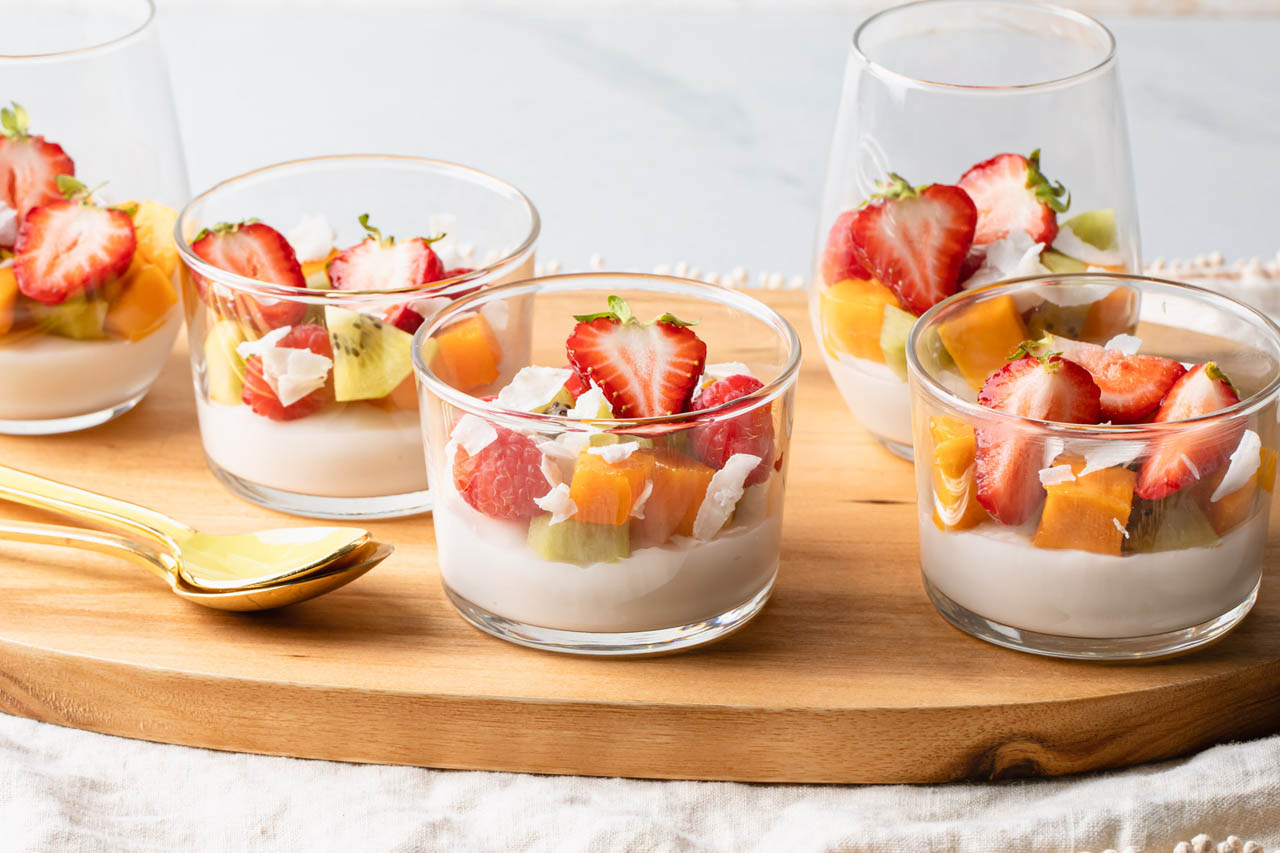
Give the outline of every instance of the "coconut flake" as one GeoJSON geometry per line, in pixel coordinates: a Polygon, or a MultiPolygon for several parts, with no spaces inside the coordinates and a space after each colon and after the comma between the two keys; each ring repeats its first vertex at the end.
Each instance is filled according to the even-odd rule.
{"type": "Polygon", "coordinates": [[[971,277],[961,284],[961,289],[970,289],[997,282],[1020,277],[1048,274],[1049,270],[1040,263],[1040,256],[1045,244],[1034,241],[1025,230],[1013,230],[1006,237],[986,245],[983,263],[971,277]]]}
{"type": "Polygon", "coordinates": [[[1076,479],[1074,472],[1070,465],[1063,464],[1040,469],[1038,473],[1040,481],[1043,486],[1047,487],[1073,481],[1076,479]]]}
{"type": "Polygon", "coordinates": [[[18,227],[18,218],[16,209],[10,206],[5,201],[0,201],[0,245],[11,246],[16,242],[18,227]]]}
{"type": "Polygon", "coordinates": [[[1119,518],[1112,517],[1112,521],[1114,525],[1123,535],[1126,540],[1130,538],[1130,534],[1124,525],[1120,523],[1119,518]]]}
{"type": "Polygon", "coordinates": [[[237,345],[236,351],[244,360],[254,355],[261,356],[268,350],[277,346],[278,342],[288,334],[292,327],[287,325],[272,330],[262,337],[254,340],[246,340],[237,345]]]}
{"type": "Polygon", "coordinates": [[[567,417],[578,420],[613,418],[612,408],[600,387],[593,385],[579,396],[573,408],[567,413],[567,417]]]}
{"type": "Polygon", "coordinates": [[[1060,227],[1052,246],[1054,250],[1091,266],[1105,267],[1123,265],[1125,260],[1121,252],[1116,249],[1100,249],[1086,242],[1076,235],[1069,225],[1064,224],[1060,227]]]}
{"type": "Polygon", "coordinates": [[[1105,349],[1119,352],[1125,355],[1134,355],[1138,353],[1142,344],[1141,338],[1127,334],[1121,333],[1108,340],[1104,346],[1105,349]]]}
{"type": "Polygon", "coordinates": [[[615,465],[629,458],[640,446],[638,442],[630,441],[613,444],[589,447],[588,452],[602,457],[605,462],[611,465],[615,465]]]}
{"type": "Polygon", "coordinates": [[[694,538],[705,541],[715,536],[728,520],[744,492],[744,481],[763,460],[759,456],[739,453],[730,456],[723,467],[713,475],[694,520],[693,527],[694,538]]]}
{"type": "Polygon", "coordinates": [[[257,340],[241,342],[237,347],[237,353],[245,360],[255,355],[261,359],[263,378],[284,406],[291,405],[324,385],[333,363],[332,359],[305,348],[282,347],[278,344],[293,328],[287,326],[275,329],[257,340]]]}
{"type": "Polygon", "coordinates": [[[566,368],[557,368],[533,365],[521,368],[508,385],[501,389],[497,396],[497,404],[506,408],[521,411],[533,412],[546,407],[563,389],[573,372],[566,368]]]}
{"type": "Polygon", "coordinates": [[[1085,458],[1085,467],[1079,472],[1081,477],[1091,473],[1109,468],[1127,466],[1139,457],[1148,448],[1143,442],[1135,441],[1114,440],[1110,441],[1079,442],[1082,448],[1072,447],[1072,451],[1085,458]]]}
{"type": "Polygon", "coordinates": [[[295,226],[287,232],[286,238],[293,249],[299,262],[315,261],[325,258],[334,247],[337,234],[324,216],[313,214],[309,214],[303,216],[295,226]]]}
{"type": "Polygon", "coordinates": [[[544,477],[550,486],[554,487],[563,483],[563,474],[559,464],[555,459],[544,452],[540,459],[540,469],[544,477]]]}
{"type": "Polygon", "coordinates": [[[471,414],[465,414],[455,426],[451,434],[451,441],[466,451],[469,456],[475,456],[498,438],[496,428],[489,422],[471,414]]]}
{"type": "Polygon", "coordinates": [[[1184,452],[1178,456],[1191,472],[1196,480],[1199,480],[1201,475],[1198,468],[1184,452]]]}
{"type": "Polygon", "coordinates": [[[1261,445],[1259,434],[1251,430],[1246,430],[1241,438],[1240,443],[1230,457],[1230,463],[1225,475],[1211,496],[1209,501],[1214,502],[1243,488],[1254,475],[1260,466],[1261,456],[1260,457],[1261,445]]]}
{"type": "Polygon", "coordinates": [[[432,236],[443,235],[440,239],[432,243],[432,249],[442,261],[446,267],[457,266],[457,217],[451,214],[433,214],[428,217],[428,230],[432,236]]]}
{"type": "Polygon", "coordinates": [[[644,519],[644,508],[653,490],[653,486],[652,481],[646,480],[644,488],[638,498],[633,502],[630,513],[630,517],[640,519],[644,519]]]}
{"type": "Polygon", "coordinates": [[[741,362],[726,362],[728,363],[707,364],[695,387],[699,389],[717,380],[738,375],[752,376],[750,368],[741,362]]]}
{"type": "Polygon", "coordinates": [[[577,506],[570,496],[570,486],[562,482],[548,491],[544,496],[534,499],[534,503],[543,510],[551,513],[550,525],[554,525],[572,518],[577,511],[577,506]]]}

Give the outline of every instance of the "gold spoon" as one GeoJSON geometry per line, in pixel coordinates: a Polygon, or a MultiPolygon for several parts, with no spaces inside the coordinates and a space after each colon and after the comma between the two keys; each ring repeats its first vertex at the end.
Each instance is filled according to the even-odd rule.
{"type": "Polygon", "coordinates": [[[268,586],[322,571],[369,541],[369,532],[357,528],[322,526],[262,530],[245,534],[221,535],[203,533],[150,509],[0,465],[0,497],[154,541],[178,561],[175,570],[185,583],[196,589],[228,591],[253,586],[268,586]]]}
{"type": "Polygon", "coordinates": [[[123,557],[143,566],[167,582],[174,593],[197,604],[221,610],[246,611],[273,609],[316,597],[340,587],[361,576],[387,557],[394,549],[389,545],[371,539],[333,563],[322,572],[301,576],[282,582],[271,582],[265,579],[241,589],[211,589],[191,584],[183,577],[178,560],[170,553],[111,533],[57,525],[26,523],[0,520],[0,539],[70,547],[123,557]]]}

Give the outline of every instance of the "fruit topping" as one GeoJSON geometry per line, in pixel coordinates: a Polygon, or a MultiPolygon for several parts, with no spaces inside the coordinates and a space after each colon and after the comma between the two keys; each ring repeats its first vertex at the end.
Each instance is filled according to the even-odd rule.
{"type": "Polygon", "coordinates": [[[692,532],[695,539],[706,541],[714,537],[728,522],[745,491],[745,480],[760,468],[761,458],[751,454],[738,453],[731,456],[720,470],[716,471],[707,487],[705,496],[694,519],[692,532]]]}
{"type": "Polygon", "coordinates": [[[572,407],[574,399],[566,389],[566,382],[575,375],[571,368],[555,368],[535,365],[523,367],[499,393],[496,400],[499,405],[512,410],[559,415],[565,415],[572,407]]]}
{"type": "Polygon", "coordinates": [[[934,494],[934,522],[941,530],[965,530],[976,526],[989,517],[978,501],[974,466],[976,450],[976,438],[974,428],[966,423],[944,416],[930,417],[929,429],[933,444],[933,462],[931,475],[934,494]]]}
{"type": "Polygon", "coordinates": [[[880,344],[882,354],[885,364],[903,381],[907,381],[907,361],[905,351],[909,334],[915,323],[916,319],[914,315],[887,304],[884,308],[884,315],[881,327],[880,344]]]}
{"type": "MultiPolygon", "coordinates": [[[[288,231],[286,236],[300,262],[304,264],[323,264],[330,260],[337,236],[331,225],[322,215],[308,214],[303,216],[293,228],[288,231]]],[[[304,269],[304,273],[315,271],[304,269]]]]}
{"type": "Polygon", "coordinates": [[[643,518],[632,518],[631,525],[633,538],[637,544],[652,545],[663,544],[673,536],[692,536],[694,522],[716,470],[684,455],[670,450],[659,450],[648,454],[652,462],[649,473],[652,489],[643,507],[643,518]]]}
{"type": "Polygon", "coordinates": [[[644,453],[634,453],[616,461],[610,461],[605,456],[586,449],[579,454],[574,470],[569,494],[577,509],[575,519],[581,522],[609,525],[627,525],[637,503],[649,498],[648,475],[653,463],[652,457],[644,453]]]}
{"type": "Polygon", "coordinates": [[[237,351],[237,347],[245,340],[241,326],[233,320],[217,320],[210,326],[204,345],[207,394],[210,401],[224,405],[239,405],[243,400],[243,381],[245,372],[244,361],[237,351]]]}
{"type": "Polygon", "coordinates": [[[494,437],[474,453],[469,452],[465,443],[457,445],[452,465],[454,485],[466,502],[476,510],[493,518],[505,520],[524,520],[542,513],[534,500],[542,497],[552,488],[541,468],[542,454],[529,437],[504,427],[493,425],[494,437]]]}
{"type": "Polygon", "coordinates": [[[980,246],[1006,238],[1012,231],[1025,231],[1036,243],[1051,244],[1058,233],[1057,214],[1065,212],[1070,204],[1070,196],[1062,184],[1049,181],[1039,169],[1039,149],[1027,157],[1018,154],[1004,153],[971,167],[957,183],[969,196],[978,210],[978,220],[973,242],[980,246]]]}
{"type": "Polygon", "coordinates": [[[564,384],[564,389],[576,403],[580,396],[588,390],[588,386],[577,373],[570,367],[571,374],[564,384]]]}
{"type": "Polygon", "coordinates": [[[426,341],[424,354],[431,369],[440,379],[458,390],[469,392],[494,382],[500,375],[499,365],[503,354],[501,345],[484,316],[477,313],[466,317],[440,331],[426,341]]]}
{"type": "Polygon", "coordinates": [[[105,322],[108,305],[104,299],[79,294],[53,306],[33,301],[25,305],[27,318],[40,333],[62,336],[77,340],[100,340],[106,338],[105,322]]]}
{"type": "Polygon", "coordinates": [[[441,280],[445,277],[443,264],[431,247],[431,243],[441,239],[444,235],[431,238],[418,237],[398,242],[394,237],[383,237],[380,230],[370,225],[368,213],[359,217],[360,225],[370,234],[363,241],[343,251],[328,264],[328,273],[333,289],[354,291],[408,289],[441,280]]]}
{"type": "Polygon", "coordinates": [[[178,256],[173,237],[177,214],[174,209],[153,201],[128,202],[118,207],[131,212],[137,241],[137,254],[143,261],[158,268],[167,280],[172,281],[178,264],[178,256]]]}
{"type": "Polygon", "coordinates": [[[1027,338],[1027,330],[1013,298],[1007,295],[975,302],[938,325],[938,336],[971,388],[980,389],[991,375],[1005,364],[1027,338]]]}
{"type": "Polygon", "coordinates": [[[565,344],[569,360],[582,378],[602,389],[617,418],[630,419],[665,416],[682,412],[686,409],[705,364],[706,346],[686,323],[669,314],[663,314],[650,323],[642,323],[633,317],[627,303],[619,297],[609,296],[609,311],[596,314],[574,316],[578,322],[565,344]]]}
{"type": "Polygon", "coordinates": [[[0,267],[0,334],[5,334],[12,328],[15,318],[15,312],[19,291],[15,274],[12,267],[0,267]]]}
{"type": "Polygon", "coordinates": [[[1263,457],[1263,450],[1259,435],[1252,430],[1246,430],[1231,455],[1229,465],[1218,474],[1206,479],[1204,491],[1209,495],[1202,505],[1210,522],[1218,534],[1223,535],[1249,518],[1252,514],[1258,489],[1263,457]]]}
{"type": "Polygon", "coordinates": [[[842,280],[819,292],[819,306],[825,347],[832,358],[838,358],[841,352],[855,357],[876,361],[883,360],[880,338],[886,306],[901,310],[902,304],[895,293],[885,285],[869,280],[842,280]]]}
{"type": "Polygon", "coordinates": [[[260,339],[239,344],[236,352],[245,359],[242,399],[255,413],[274,420],[293,420],[312,414],[328,403],[332,396],[327,380],[333,354],[328,333],[324,327],[316,325],[300,325],[275,329],[260,339]]]}
{"type": "Polygon", "coordinates": [[[1042,515],[1032,541],[1034,547],[1050,549],[1073,549],[1118,556],[1126,539],[1136,477],[1134,472],[1122,467],[1113,467],[1084,474],[1085,459],[1075,456],[1058,456],[1053,465],[1066,469],[1060,481],[1045,485],[1047,495],[1042,515]]]}
{"type": "Polygon", "coordinates": [[[339,401],[370,400],[385,397],[398,387],[412,373],[411,352],[412,337],[397,328],[370,316],[329,305],[325,305],[325,320],[332,345],[335,399],[339,401]]]}
{"type": "Polygon", "coordinates": [[[132,341],[138,341],[148,336],[162,326],[178,301],[176,293],[171,283],[171,278],[158,266],[140,261],[136,258],[120,282],[119,291],[111,297],[104,321],[105,330],[118,337],[132,341]]]}
{"type": "MultiPolygon", "coordinates": [[[[16,221],[22,222],[33,208],[59,201],[65,196],[58,182],[58,176],[75,176],[75,165],[59,145],[48,141],[44,137],[29,134],[29,115],[19,104],[12,103],[10,107],[0,109],[0,209],[8,208],[16,212],[16,221]]],[[[5,248],[14,244],[11,240],[0,243],[5,248]]]]}
{"type": "Polygon", "coordinates": [[[859,209],[845,212],[838,216],[830,230],[821,263],[821,273],[823,281],[829,287],[848,280],[867,280],[872,278],[871,273],[864,267],[859,259],[855,248],[852,227],[859,214],[859,209]]]}
{"type": "MultiPolygon", "coordinates": [[[[212,266],[257,281],[305,290],[305,278],[293,249],[282,234],[266,224],[252,219],[237,223],[220,223],[199,233],[191,246],[194,253],[212,266]]],[[[301,321],[306,311],[306,305],[301,302],[264,296],[256,297],[238,291],[224,299],[223,310],[262,333],[281,327],[293,325],[301,321]]],[[[197,277],[197,285],[203,293],[207,283],[197,277]]]]}
{"type": "Polygon", "coordinates": [[[852,225],[852,237],[859,261],[879,281],[893,289],[907,310],[919,315],[958,289],[959,277],[973,242],[977,211],[966,192],[959,187],[937,184],[914,188],[900,176],[891,173],[891,183],[866,206],[858,210],[852,225]]]}
{"type": "MultiPolygon", "coordinates": [[[[983,386],[978,396],[981,405],[1006,413],[1046,421],[1093,424],[1098,422],[1100,390],[1085,369],[1058,356],[1039,357],[1028,354],[1014,359],[994,373],[983,386]]],[[[1011,425],[992,423],[978,429],[975,463],[978,500],[996,519],[1007,525],[1020,525],[1033,515],[1045,494],[1038,476],[1040,465],[1038,442],[1028,433],[1011,425]]],[[[1019,352],[1029,351],[1034,345],[1029,344],[1019,352]]]]}
{"type": "Polygon", "coordinates": [[[1133,501],[1128,528],[1129,536],[1124,545],[1124,551],[1141,553],[1170,551],[1215,545],[1219,540],[1218,535],[1197,502],[1184,492],[1175,494],[1155,502],[1137,498],[1133,501]]]}
{"type": "Polygon", "coordinates": [[[538,515],[530,523],[527,538],[528,546],[543,560],[571,563],[583,566],[599,563],[615,562],[631,555],[629,527],[624,525],[586,523],[572,519],[560,522],[553,522],[553,515],[538,515]]]}
{"type": "MultiPolygon", "coordinates": [[[[1243,424],[1227,422],[1180,428],[1177,432],[1153,440],[1151,454],[1141,467],[1137,489],[1138,496],[1150,500],[1161,499],[1216,472],[1238,445],[1244,429],[1243,424]]],[[[1213,361],[1191,368],[1176,381],[1165,396],[1152,420],[1158,423],[1188,419],[1210,414],[1239,402],[1239,396],[1229,379],[1213,361]]]]}
{"type": "MultiPolygon", "coordinates": [[[[744,413],[722,420],[700,424],[690,431],[691,445],[695,455],[712,468],[722,469],[731,457],[742,454],[751,454],[761,459],[758,465],[746,478],[745,485],[750,486],[768,479],[774,458],[774,430],[770,404],[764,404],[744,413]]],[[[693,407],[699,410],[721,405],[753,393],[764,386],[760,381],[748,375],[736,375],[715,381],[702,390],[693,401],[693,407]]]]}
{"type": "Polygon", "coordinates": [[[129,267],[136,247],[134,226],[129,214],[122,210],[101,207],[92,201],[90,190],[73,178],[60,176],[57,183],[68,197],[32,208],[23,222],[18,234],[13,265],[19,287],[24,295],[47,305],[56,305],[74,297],[90,293],[122,276],[129,267]]]}
{"type": "Polygon", "coordinates": [[[1127,424],[1143,421],[1156,410],[1171,387],[1187,370],[1175,360],[1152,355],[1129,354],[1119,350],[1049,334],[1042,342],[1044,351],[1053,352],[1087,369],[1100,389],[1100,418],[1104,421],[1127,424]]]}

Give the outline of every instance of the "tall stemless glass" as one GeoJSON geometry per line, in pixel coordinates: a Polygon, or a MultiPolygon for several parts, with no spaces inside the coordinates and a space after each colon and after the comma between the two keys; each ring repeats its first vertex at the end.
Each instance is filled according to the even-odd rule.
{"type": "MultiPolygon", "coordinates": [[[[532,275],[540,219],[530,200],[507,182],[462,165],[422,158],[384,155],[343,155],[284,162],[228,180],[195,197],[178,217],[177,240],[183,263],[189,346],[202,442],[210,469],[234,494],[272,509],[310,517],[370,518],[413,514],[431,509],[410,354],[411,334],[428,318],[462,295],[532,275]],[[407,272],[425,257],[428,283],[403,287],[407,272]],[[276,279],[281,266],[297,278],[285,285],[276,279]]],[[[459,382],[469,388],[512,376],[528,333],[519,302],[475,315],[457,344],[459,382]]]]}
{"type": "Polygon", "coordinates": [[[182,324],[175,277],[178,263],[171,236],[175,210],[187,198],[187,178],[165,62],[153,20],[155,10],[149,0],[0,0],[0,231],[0,432],[34,434],[63,432],[96,425],[124,413],[140,401],[160,371],[182,324]]]}
{"type": "MultiPolygon", "coordinates": [[[[950,293],[1020,276],[1088,271],[1139,272],[1140,248],[1125,115],[1118,83],[1114,38],[1098,21],[1067,9],[1019,0],[928,0],[886,10],[866,20],[854,35],[835,130],[820,217],[810,295],[811,318],[830,372],[852,413],[874,437],[896,454],[911,458],[911,426],[904,340],[916,317],[950,293]]],[[[999,316],[967,330],[967,345],[952,348],[966,380],[977,384],[1026,337],[1015,319],[999,316]]]]}

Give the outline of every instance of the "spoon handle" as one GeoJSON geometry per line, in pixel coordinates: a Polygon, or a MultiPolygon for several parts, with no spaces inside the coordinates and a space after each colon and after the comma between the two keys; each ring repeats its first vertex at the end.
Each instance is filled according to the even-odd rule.
{"type": "Polygon", "coordinates": [[[177,566],[174,558],[145,544],[104,532],[47,524],[39,524],[0,520],[0,540],[8,540],[76,548],[125,558],[143,566],[172,586],[177,577],[177,566]]]}
{"type": "Polygon", "coordinates": [[[175,520],[147,508],[68,485],[9,467],[0,465],[0,497],[135,535],[140,534],[159,541],[164,546],[177,552],[177,545],[195,533],[193,529],[175,520]]]}

